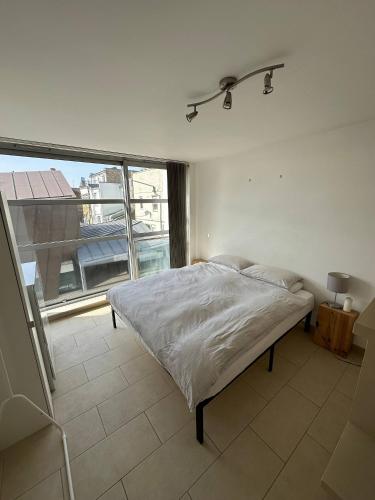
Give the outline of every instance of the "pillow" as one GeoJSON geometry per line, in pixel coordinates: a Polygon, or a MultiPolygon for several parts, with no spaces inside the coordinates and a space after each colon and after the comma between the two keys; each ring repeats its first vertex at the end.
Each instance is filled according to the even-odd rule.
{"type": "Polygon", "coordinates": [[[254,265],[250,267],[242,270],[241,269],[241,274],[246,276],[273,284],[286,289],[290,290],[293,285],[299,281],[301,281],[301,277],[293,272],[283,269],[275,267],[263,265],[254,265]]]}
{"type": "Polygon", "coordinates": [[[222,254],[209,258],[208,261],[210,262],[223,265],[232,269],[239,271],[242,269],[247,268],[253,264],[250,261],[241,257],[230,255],[222,254]]]}
{"type": "Polygon", "coordinates": [[[304,281],[300,280],[290,287],[289,291],[292,293],[296,293],[297,292],[303,288],[303,282],[304,281]]]}

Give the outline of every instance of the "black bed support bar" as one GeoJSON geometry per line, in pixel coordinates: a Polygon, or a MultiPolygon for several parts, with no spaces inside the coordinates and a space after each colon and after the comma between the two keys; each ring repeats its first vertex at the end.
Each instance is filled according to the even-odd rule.
{"type": "Polygon", "coordinates": [[[203,410],[206,403],[204,400],[204,402],[200,402],[196,407],[196,438],[201,445],[203,442],[203,410]]]}
{"type": "Polygon", "coordinates": [[[117,328],[116,319],[115,312],[113,308],[111,308],[111,309],[112,318],[113,328],[117,328]]]}
{"type": "MultiPolygon", "coordinates": [[[[272,372],[273,367],[274,355],[275,344],[297,326],[299,322],[290,329],[283,335],[278,339],[268,348],[264,351],[251,363],[234,379],[217,394],[199,403],[196,407],[196,438],[200,444],[203,444],[204,438],[204,418],[203,411],[205,406],[211,401],[227,387],[245,371],[256,361],[269,349],[269,358],[268,371],[272,372]]],[[[306,316],[304,322],[304,331],[309,333],[310,329],[312,310],[306,316]]]]}
{"type": "Polygon", "coordinates": [[[268,372],[272,372],[273,366],[274,356],[274,352],[275,344],[273,344],[269,349],[269,361],[268,372]]]}
{"type": "Polygon", "coordinates": [[[304,323],[304,331],[306,332],[310,332],[311,320],[312,315],[312,311],[311,311],[306,315],[304,323]]]}

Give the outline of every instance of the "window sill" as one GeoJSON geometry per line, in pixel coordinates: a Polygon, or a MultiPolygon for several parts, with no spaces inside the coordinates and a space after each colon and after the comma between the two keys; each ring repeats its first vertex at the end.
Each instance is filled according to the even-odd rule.
{"type": "Polygon", "coordinates": [[[92,298],[86,299],[61,306],[56,307],[48,310],[48,320],[51,322],[70,316],[86,312],[91,309],[102,307],[108,305],[107,301],[104,294],[92,298]]]}

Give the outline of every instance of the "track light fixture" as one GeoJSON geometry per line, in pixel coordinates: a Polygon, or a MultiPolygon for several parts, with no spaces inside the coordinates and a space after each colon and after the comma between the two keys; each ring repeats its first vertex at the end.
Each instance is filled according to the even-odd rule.
{"type": "Polygon", "coordinates": [[[261,68],[249,73],[238,79],[236,77],[230,76],[224,78],[219,82],[220,90],[212,96],[204,100],[197,102],[188,104],[187,107],[193,107],[195,110],[185,115],[187,120],[190,123],[198,114],[197,107],[201,106],[210,102],[225,93],[225,97],[223,103],[223,109],[232,109],[232,95],[231,91],[242,82],[260,73],[266,73],[264,77],[264,87],[263,94],[267,95],[273,92],[274,88],[272,84],[273,71],[284,67],[284,63],[261,68]]]}
{"type": "Polygon", "coordinates": [[[267,72],[264,78],[264,87],[263,94],[266,95],[272,93],[274,89],[272,85],[271,84],[272,77],[273,75],[273,71],[271,70],[268,74],[267,72]]]}
{"type": "Polygon", "coordinates": [[[232,95],[230,91],[228,90],[226,93],[223,103],[223,108],[228,110],[232,108],[232,95]]]}
{"type": "Polygon", "coordinates": [[[190,112],[191,113],[186,114],[186,118],[188,122],[190,122],[198,115],[198,111],[196,111],[196,107],[194,105],[194,111],[190,112]]]}

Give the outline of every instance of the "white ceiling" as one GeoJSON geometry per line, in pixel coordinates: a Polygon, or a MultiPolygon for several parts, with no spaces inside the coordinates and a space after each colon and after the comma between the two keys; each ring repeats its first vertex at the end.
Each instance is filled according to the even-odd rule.
{"type": "Polygon", "coordinates": [[[375,2],[371,0],[192,0],[35,0],[31,1],[3,0],[0,4],[0,136],[192,161],[231,154],[281,140],[375,117],[375,70],[374,59],[375,37],[375,2]],[[274,79],[275,92],[267,97],[262,95],[262,75],[249,80],[233,92],[233,110],[223,111],[221,99],[202,107],[198,117],[189,125],[185,119],[186,103],[191,99],[204,96],[215,90],[220,78],[229,74],[239,76],[260,66],[285,61],[285,69],[276,71],[274,79]]]}

